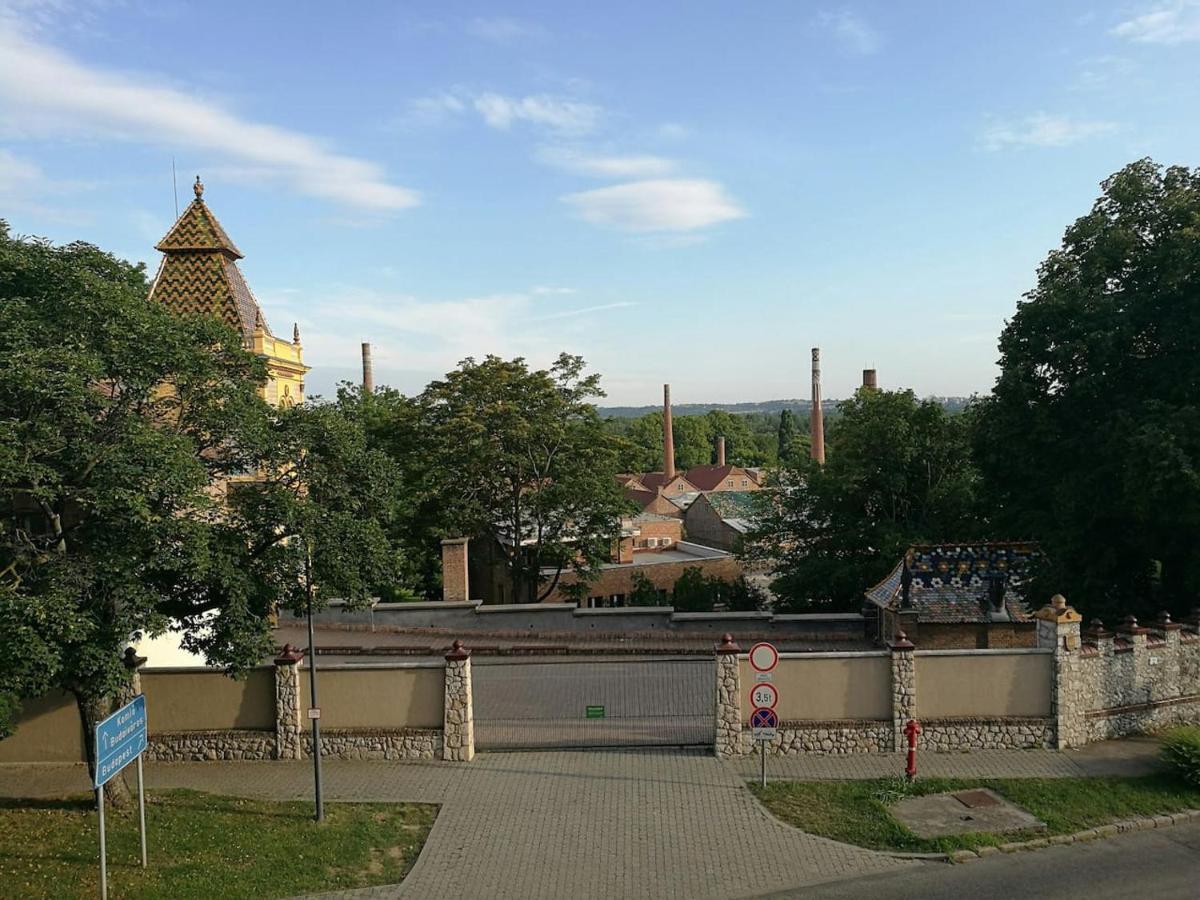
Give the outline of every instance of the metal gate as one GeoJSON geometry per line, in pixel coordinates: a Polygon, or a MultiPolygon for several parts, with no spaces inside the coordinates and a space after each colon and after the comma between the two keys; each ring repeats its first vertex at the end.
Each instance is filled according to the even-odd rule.
{"type": "Polygon", "coordinates": [[[473,709],[476,747],[493,750],[638,746],[712,745],[715,735],[715,662],[711,659],[660,657],[532,660],[482,659],[472,659],[473,709]]]}

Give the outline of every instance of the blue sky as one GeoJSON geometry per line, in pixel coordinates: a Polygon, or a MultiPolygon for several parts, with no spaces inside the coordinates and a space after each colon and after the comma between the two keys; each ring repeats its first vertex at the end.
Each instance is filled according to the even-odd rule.
{"type": "Polygon", "coordinates": [[[154,243],[172,223],[171,158],[176,160],[182,204],[197,172],[207,185],[206,199],[246,255],[242,268],[279,334],[299,321],[316,392],[356,373],[359,341],[373,342],[378,379],[412,391],[468,355],[523,355],[542,365],[563,349],[582,354],[604,376],[611,403],[655,403],[665,380],[680,403],[806,396],[808,347],[823,347],[826,396],[846,396],[865,366],[877,366],[883,386],[910,386],[922,395],[983,392],[994,380],[997,333],[1067,224],[1088,209],[1103,178],[1134,158],[1200,164],[1200,1],[945,3],[343,3],[221,3],[0,0],[0,212],[18,233],[88,241],[155,266],[154,243]]]}

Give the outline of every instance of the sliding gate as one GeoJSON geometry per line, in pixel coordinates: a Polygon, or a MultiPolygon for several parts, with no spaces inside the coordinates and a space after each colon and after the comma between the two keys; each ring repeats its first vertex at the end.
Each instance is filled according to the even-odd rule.
{"type": "Polygon", "coordinates": [[[473,709],[476,747],[486,750],[644,746],[712,745],[715,733],[715,664],[713,659],[658,657],[527,659],[476,658],[472,660],[473,709]]]}

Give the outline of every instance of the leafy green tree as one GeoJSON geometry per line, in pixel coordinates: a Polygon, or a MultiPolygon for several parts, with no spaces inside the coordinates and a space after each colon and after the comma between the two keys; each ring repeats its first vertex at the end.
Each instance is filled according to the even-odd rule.
{"type": "Polygon", "coordinates": [[[971,462],[968,419],[950,415],[935,401],[918,401],[910,391],[862,391],[840,404],[840,416],[831,423],[827,440],[827,463],[823,468],[806,457],[792,458],[777,472],[775,490],[760,492],[755,528],[744,543],[743,556],[772,563],[778,576],[772,587],[786,610],[858,610],[863,592],[893,567],[909,544],[924,540],[968,540],[984,531],[976,501],[978,477],[971,462]]]}
{"type": "Polygon", "coordinates": [[[718,581],[716,585],[720,600],[729,610],[746,612],[759,611],[766,608],[766,597],[762,590],[752,584],[743,575],[729,582],[718,581]]]}
{"type": "Polygon", "coordinates": [[[676,581],[672,596],[672,606],[677,610],[683,612],[712,612],[717,598],[713,583],[705,576],[700,566],[691,566],[686,568],[676,581]]]}
{"type": "Polygon", "coordinates": [[[628,605],[638,607],[649,607],[663,605],[658,590],[650,580],[642,572],[636,572],[632,579],[632,588],[628,595],[628,605]]]}
{"type": "Polygon", "coordinates": [[[490,355],[480,362],[469,358],[443,380],[431,383],[420,397],[422,427],[429,441],[429,462],[434,494],[445,509],[446,520],[458,533],[486,537],[497,547],[514,586],[514,595],[534,602],[550,595],[565,570],[575,572],[581,584],[594,580],[600,564],[610,559],[625,504],[615,478],[618,460],[613,438],[607,433],[591,400],[603,396],[597,374],[585,374],[583,359],[564,354],[547,370],[530,370],[524,359],[504,360],[490,355]]]}
{"type": "MultiPolygon", "coordinates": [[[[11,727],[18,700],[58,688],[74,695],[83,721],[89,767],[95,769],[94,728],[129,682],[120,657],[133,634],[160,631],[184,611],[210,617],[217,635],[248,635],[237,647],[256,659],[266,640],[265,609],[212,584],[198,597],[188,588],[196,567],[210,567],[219,580],[219,564],[206,559],[206,544],[216,503],[207,489],[212,481],[255,464],[243,449],[266,433],[267,409],[255,391],[264,374],[261,362],[241,348],[240,337],[214,319],[181,319],[146,301],[144,271],[83,243],[61,247],[13,238],[0,222],[0,574],[0,693],[5,695],[3,727],[11,727]]],[[[118,804],[125,797],[119,779],[109,793],[118,804]]]]}
{"type": "Polygon", "coordinates": [[[782,460],[790,458],[795,441],[797,437],[798,431],[794,414],[790,409],[784,408],[780,414],[777,438],[777,459],[782,460]]]}
{"type": "Polygon", "coordinates": [[[1036,287],[1026,295],[1000,337],[1001,372],[991,396],[980,403],[975,446],[994,520],[1005,534],[1039,539],[1048,561],[1040,587],[1043,593],[1063,592],[1080,608],[1104,617],[1187,610],[1200,592],[1200,547],[1194,538],[1200,525],[1200,288],[1200,169],[1160,166],[1146,159],[1130,164],[1107,180],[1092,210],[1067,228],[1061,247],[1051,252],[1039,269],[1036,287]]]}

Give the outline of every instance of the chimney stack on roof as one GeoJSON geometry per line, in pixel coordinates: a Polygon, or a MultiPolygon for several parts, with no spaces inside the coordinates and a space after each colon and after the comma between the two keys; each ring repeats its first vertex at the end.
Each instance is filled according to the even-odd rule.
{"type": "Polygon", "coordinates": [[[674,447],[670,393],[670,384],[664,384],[663,428],[664,474],[666,481],[673,479],[675,475],[674,447]]]}
{"type": "Polygon", "coordinates": [[[364,393],[372,393],[374,389],[372,357],[371,356],[371,344],[368,342],[363,342],[361,346],[362,358],[362,389],[364,393]]]}
{"type": "Polygon", "coordinates": [[[812,348],[812,406],[810,416],[811,458],[823,466],[825,460],[823,414],[821,402],[820,363],[820,348],[812,348]]]}
{"type": "Polygon", "coordinates": [[[877,370],[873,368],[863,369],[862,386],[865,389],[873,390],[877,389],[877,370]]]}
{"type": "Polygon", "coordinates": [[[716,436],[716,465],[722,467],[726,465],[726,457],[725,436],[716,436]]]}

